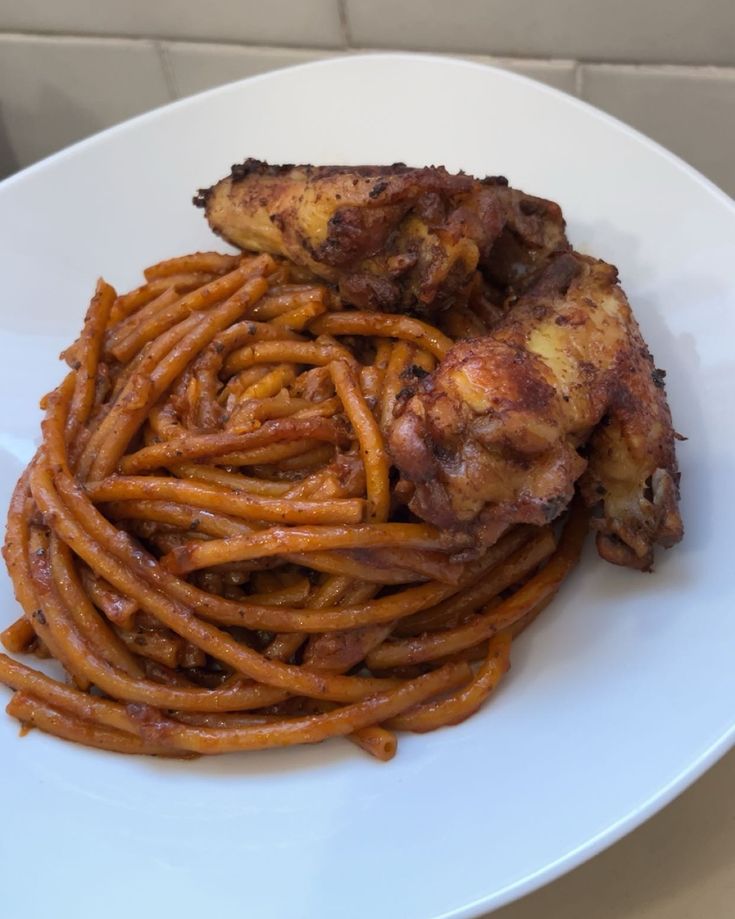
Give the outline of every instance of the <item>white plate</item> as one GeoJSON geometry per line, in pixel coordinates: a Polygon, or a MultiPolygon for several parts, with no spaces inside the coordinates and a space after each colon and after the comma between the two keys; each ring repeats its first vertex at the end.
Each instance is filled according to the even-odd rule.
{"type": "MultiPolygon", "coordinates": [[[[504,173],[518,186],[562,203],[574,244],[616,263],[658,364],[668,369],[668,389],[677,427],[690,438],[680,446],[686,542],[660,558],[653,576],[618,570],[589,556],[558,599],[514,648],[513,671],[490,705],[464,725],[430,735],[401,738],[398,757],[387,766],[375,763],[345,743],[180,763],[102,754],[35,733],[19,741],[16,724],[0,716],[3,827],[0,837],[4,915],[97,917],[237,915],[265,919],[278,917],[422,919],[479,915],[559,875],[620,837],[674,797],[730,747],[735,727],[735,688],[732,553],[735,375],[732,339],[735,298],[735,211],[731,201],[693,170],[631,130],[576,100],[517,76],[470,63],[419,56],[357,56],[273,73],[177,103],[86,141],[10,179],[0,187],[1,503],[38,439],[37,399],[61,377],[56,354],[75,335],[98,273],[122,290],[135,284],[145,263],[215,243],[190,197],[249,154],[279,162],[444,164],[480,175],[504,173]]],[[[3,620],[10,622],[16,611],[8,582],[2,580],[3,620]]]]}

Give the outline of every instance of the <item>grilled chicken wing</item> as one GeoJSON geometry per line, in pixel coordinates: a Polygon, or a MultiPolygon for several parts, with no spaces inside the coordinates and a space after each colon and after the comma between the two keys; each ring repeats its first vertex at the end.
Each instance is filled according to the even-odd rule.
{"type": "Polygon", "coordinates": [[[555,259],[529,293],[520,299],[487,338],[459,342],[433,374],[416,383],[398,405],[389,440],[394,462],[414,491],[410,506],[417,515],[442,527],[472,529],[480,545],[491,545],[509,526],[517,523],[544,524],[559,515],[571,500],[576,481],[594,513],[598,550],[608,561],[642,569],[651,568],[654,545],[671,546],[683,536],[678,508],[678,477],[672,424],[660,373],[655,368],[612,265],[570,252],[555,259]]]}
{"type": "Polygon", "coordinates": [[[249,159],[212,188],[200,191],[195,199],[215,231],[239,247],[285,256],[338,286],[344,302],[359,307],[424,313],[467,304],[493,332],[487,337],[460,342],[432,375],[417,383],[399,402],[388,441],[402,477],[399,493],[413,492],[411,507],[420,516],[443,527],[471,529],[481,545],[489,545],[514,523],[543,524],[557,516],[570,502],[576,483],[594,512],[599,552],[610,561],[643,569],[651,566],[654,544],[671,545],[681,538],[674,436],[660,372],[655,369],[612,266],[571,252],[559,206],[508,187],[505,178],[477,179],[440,168],[274,166],[249,159]]]}
{"type": "Polygon", "coordinates": [[[242,248],[285,256],[338,286],[345,301],[360,308],[424,312],[466,303],[481,279],[486,294],[499,303],[523,290],[553,254],[568,249],[561,212],[557,204],[511,189],[502,177],[479,180],[464,174],[451,175],[442,167],[411,168],[399,163],[390,167],[272,166],[250,158],[213,187],[200,191],[193,201],[204,208],[211,227],[228,241],[242,248]]]}

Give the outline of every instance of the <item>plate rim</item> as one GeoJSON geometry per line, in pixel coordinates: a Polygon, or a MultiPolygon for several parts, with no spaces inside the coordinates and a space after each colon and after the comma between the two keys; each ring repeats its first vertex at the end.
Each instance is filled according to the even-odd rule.
{"type": "Polygon", "coordinates": [[[483,71],[489,70],[512,82],[533,86],[536,90],[559,98],[640,142],[678,167],[735,213],[735,199],[687,161],[639,129],[583,99],[556,87],[519,72],[505,68],[497,64],[466,58],[456,53],[368,50],[361,50],[355,53],[346,52],[339,56],[333,56],[306,62],[286,65],[231,81],[167,102],[86,136],[16,171],[0,180],[0,190],[81,150],[95,145],[105,138],[125,131],[131,126],[155,120],[162,112],[186,107],[193,100],[216,95],[226,89],[231,90],[243,84],[260,82],[283,72],[345,66],[363,60],[380,60],[409,62],[420,61],[483,71]]]}

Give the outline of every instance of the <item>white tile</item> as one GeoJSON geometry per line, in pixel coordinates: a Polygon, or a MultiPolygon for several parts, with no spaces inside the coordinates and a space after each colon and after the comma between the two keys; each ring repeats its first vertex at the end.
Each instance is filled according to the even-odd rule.
{"type": "Polygon", "coordinates": [[[26,165],[75,141],[134,115],[170,101],[161,61],[154,43],[141,41],[0,36],[0,110],[3,124],[0,130],[0,151],[3,136],[14,160],[20,166],[26,165]]]}
{"type": "Polygon", "coordinates": [[[588,65],[581,68],[582,97],[634,126],[688,161],[731,195],[735,196],[735,70],[722,68],[656,67],[634,67],[603,65],[588,65]]]}
{"type": "Polygon", "coordinates": [[[272,70],[333,56],[329,51],[309,51],[287,48],[273,48],[217,44],[165,43],[164,50],[177,94],[181,96],[187,96],[206,89],[272,70]]]}
{"type": "Polygon", "coordinates": [[[334,47],[343,44],[337,0],[72,0],[0,0],[0,30],[56,32],[213,40],[334,47]]]}
{"type": "Polygon", "coordinates": [[[503,68],[523,75],[556,88],[573,95],[575,94],[576,74],[576,62],[565,60],[544,60],[501,58],[496,58],[478,55],[462,55],[467,59],[503,68]]]}
{"type": "Polygon", "coordinates": [[[731,0],[560,0],[388,0],[346,0],[348,30],[352,41],[357,46],[463,51],[502,56],[540,57],[642,62],[701,63],[735,64],[735,2],[731,0]]]}
{"type": "Polygon", "coordinates": [[[483,919],[657,919],[732,919],[735,889],[735,755],[734,750],[679,798],[641,827],[608,850],[564,877],[521,900],[489,915],[483,919]]]}

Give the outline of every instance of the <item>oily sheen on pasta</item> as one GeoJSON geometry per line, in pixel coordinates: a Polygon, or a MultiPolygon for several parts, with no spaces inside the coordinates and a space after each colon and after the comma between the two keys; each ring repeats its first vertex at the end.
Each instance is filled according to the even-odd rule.
{"type": "Polygon", "coordinates": [[[438,529],[410,512],[411,495],[392,467],[386,439],[396,403],[411,383],[433,371],[457,338],[478,333],[478,318],[450,317],[442,330],[414,317],[349,309],[333,287],[287,261],[270,255],[194,253],[148,267],[143,286],[121,295],[100,280],[78,339],[63,355],[70,369],[56,390],[45,397],[41,447],[14,489],[4,553],[23,616],[1,633],[6,650],[57,661],[56,677],[0,654],[0,680],[14,690],[7,711],[22,723],[69,740],[117,752],[186,756],[294,745],[342,735],[382,760],[395,754],[397,731],[424,732],[463,720],[477,710],[507,671],[512,640],[551,599],[580,555],[587,516],[574,504],[562,528],[514,526],[489,548],[479,549],[468,534],[438,529]]]}

